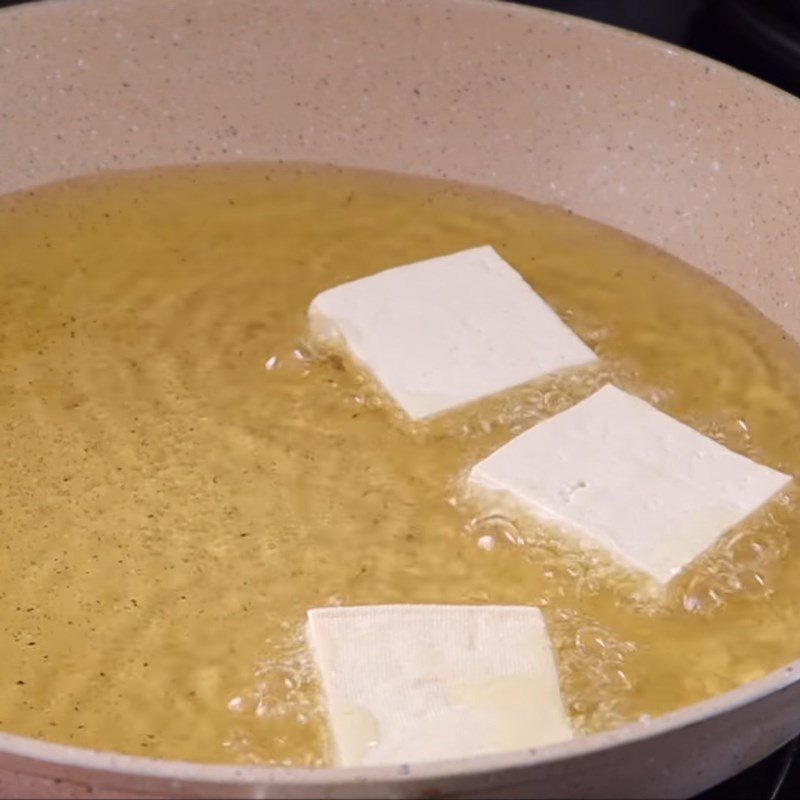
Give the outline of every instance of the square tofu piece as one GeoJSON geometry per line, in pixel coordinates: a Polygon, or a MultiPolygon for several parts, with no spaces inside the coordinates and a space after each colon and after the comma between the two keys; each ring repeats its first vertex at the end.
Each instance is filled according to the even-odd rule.
{"type": "Polygon", "coordinates": [[[749,460],[612,385],[605,386],[587,399],[526,431],[476,465],[468,476],[471,487],[507,494],[514,504],[593,545],[600,546],[622,563],[647,573],[663,586],[730,528],[746,518],[791,481],[791,477],[749,460]]]}
{"type": "Polygon", "coordinates": [[[561,699],[556,668],[543,618],[538,608],[519,606],[392,605],[314,609],[308,612],[307,638],[321,679],[339,765],[348,766],[396,764],[466,757],[538,746],[573,737],[561,699]]]}
{"type": "Polygon", "coordinates": [[[308,312],[311,333],[317,340],[342,342],[353,359],[368,371],[411,419],[422,419],[499,392],[559,370],[593,362],[597,357],[511,267],[488,245],[387,270],[322,292],[311,302],[308,312]]]}

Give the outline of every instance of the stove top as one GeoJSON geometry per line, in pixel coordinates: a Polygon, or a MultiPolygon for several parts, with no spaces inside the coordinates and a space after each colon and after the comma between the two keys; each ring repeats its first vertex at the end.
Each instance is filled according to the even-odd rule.
{"type": "Polygon", "coordinates": [[[766,759],[725,782],[696,796],[695,800],[796,800],[800,795],[800,737],[766,759]]]}
{"type": "MultiPolygon", "coordinates": [[[[703,53],[763,79],[800,96],[800,0],[515,0],[523,4],[538,6],[586,17],[633,30],[703,53]]],[[[697,796],[696,800],[796,800],[800,795],[800,737],[763,761],[720,785],[697,796]]],[[[22,0],[0,0],[0,7],[16,4],[22,0]]]]}

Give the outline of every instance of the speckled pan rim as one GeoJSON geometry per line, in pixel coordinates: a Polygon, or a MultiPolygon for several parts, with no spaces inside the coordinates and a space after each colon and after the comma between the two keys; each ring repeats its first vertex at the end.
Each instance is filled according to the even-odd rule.
{"type": "MultiPolygon", "coordinates": [[[[583,27],[590,30],[603,31],[605,35],[628,40],[643,47],[657,50],[700,65],[709,65],[720,71],[736,76],[739,81],[749,84],[757,91],[770,95],[782,102],[800,109],[800,98],[758,77],[737,68],[694,51],[636,31],[626,29],[604,22],[535,6],[527,6],[513,0],[446,0],[466,6],[485,6],[500,2],[512,8],[515,14],[566,20],[574,27],[583,27]]],[[[13,5],[0,8],[0,15],[46,13],[50,7],[65,5],[80,5],[84,0],[16,0],[23,5],[13,5]]],[[[433,3],[442,0],[428,0],[433,3]]]]}
{"type": "MultiPolygon", "coordinates": [[[[534,6],[525,6],[514,0],[502,0],[506,5],[513,6],[518,13],[548,16],[564,19],[569,19],[572,26],[604,31],[609,35],[628,40],[641,46],[657,50],[700,65],[709,65],[720,71],[736,76],[739,81],[749,84],[757,91],[771,95],[782,102],[800,109],[800,98],[765,80],[725,63],[679,45],[670,43],[636,31],[626,29],[596,20],[534,6]]],[[[493,0],[454,0],[462,5],[485,5],[493,0]]],[[[82,0],[43,0],[43,4],[62,2],[78,2],[82,0]]]]}
{"type": "MultiPolygon", "coordinates": [[[[620,728],[536,749],[420,764],[363,768],[323,768],[246,766],[158,759],[59,744],[0,731],[0,753],[19,759],[17,770],[22,773],[42,774],[44,765],[84,771],[94,784],[109,786],[124,778],[137,778],[159,782],[174,782],[184,785],[215,784],[218,788],[252,786],[334,790],[338,787],[375,783],[384,787],[413,782],[502,773],[510,777],[515,771],[601,752],[700,724],[705,721],[751,704],[800,682],[800,658],[762,677],[721,694],[648,720],[629,724],[620,728]]],[[[519,16],[546,16],[568,20],[570,25],[599,31],[604,38],[628,39],[640,46],[725,72],[751,87],[754,92],[767,94],[800,112],[800,100],[773,85],[695,52],[634,32],[603,23],[553,11],[509,2],[519,16]]],[[[0,13],[46,13],[50,6],[79,5],[83,0],[40,0],[34,5],[5,7],[0,13]]],[[[493,0],[448,0],[465,5],[485,5],[493,0]]]]}

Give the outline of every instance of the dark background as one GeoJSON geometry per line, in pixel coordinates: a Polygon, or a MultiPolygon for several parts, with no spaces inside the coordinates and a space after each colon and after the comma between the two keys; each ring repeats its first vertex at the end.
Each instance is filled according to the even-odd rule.
{"type": "MultiPolygon", "coordinates": [[[[539,6],[590,18],[640,32],[705,54],[759,77],[800,96],[800,0],[526,0],[521,0],[521,4],[539,6]]],[[[800,800],[800,739],[789,745],[739,776],[700,796],[704,800],[800,800]]],[[[20,0],[0,0],[0,7],[16,4],[20,0]]]]}

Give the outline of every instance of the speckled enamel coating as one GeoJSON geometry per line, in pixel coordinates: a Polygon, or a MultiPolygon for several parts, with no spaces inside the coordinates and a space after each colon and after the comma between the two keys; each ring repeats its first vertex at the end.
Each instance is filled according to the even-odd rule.
{"type": "MultiPolygon", "coordinates": [[[[0,193],[88,172],[194,161],[301,159],[438,176],[491,186],[562,206],[649,240],[724,280],[797,338],[800,332],[800,102],[711,61],[608,27],[489,0],[53,0],[0,13],[0,193]]],[[[690,795],[759,759],[800,731],[800,662],[734,691],[652,721],[536,751],[418,767],[318,771],[193,765],[92,752],[0,734],[0,797],[202,796],[207,797],[428,797],[432,796],[661,797],[690,795]]]]}

